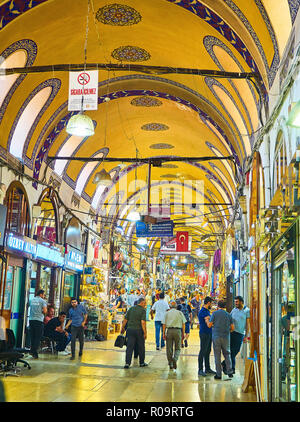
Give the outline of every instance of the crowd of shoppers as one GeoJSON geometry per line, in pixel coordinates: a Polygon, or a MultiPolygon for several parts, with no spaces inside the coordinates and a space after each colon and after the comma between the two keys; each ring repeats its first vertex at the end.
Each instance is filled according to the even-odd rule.
{"type": "MultiPolygon", "coordinates": [[[[235,296],[235,307],[229,314],[226,310],[226,303],[220,299],[217,304],[217,310],[211,312],[215,300],[208,296],[204,298],[202,293],[197,291],[193,294],[184,294],[187,292],[157,289],[145,291],[139,289],[128,291],[117,291],[114,300],[114,308],[125,313],[122,324],[121,333],[126,335],[126,344],[125,369],[130,369],[133,353],[135,359],[139,357],[140,367],[149,366],[145,361],[145,342],[147,338],[147,321],[154,318],[156,350],[162,350],[166,345],[166,354],[169,367],[176,370],[179,356],[182,348],[187,347],[190,331],[196,323],[199,328],[200,348],[198,359],[198,375],[204,377],[212,374],[216,380],[222,380],[222,372],[232,378],[235,372],[236,357],[240,350],[243,343],[249,340],[249,324],[250,312],[241,296],[235,296]],[[215,370],[211,369],[210,358],[212,346],[215,360],[215,370]]],[[[83,355],[84,341],[84,328],[87,322],[87,312],[83,305],[78,302],[76,298],[71,298],[69,312],[61,312],[56,317],[53,306],[47,306],[44,290],[39,290],[31,301],[29,318],[31,345],[30,352],[34,359],[38,359],[38,349],[43,336],[53,340],[56,344],[56,351],[61,355],[71,354],[70,360],[75,360],[76,339],[79,339],[79,357],[83,355]],[[67,348],[71,342],[71,351],[67,348]]]]}

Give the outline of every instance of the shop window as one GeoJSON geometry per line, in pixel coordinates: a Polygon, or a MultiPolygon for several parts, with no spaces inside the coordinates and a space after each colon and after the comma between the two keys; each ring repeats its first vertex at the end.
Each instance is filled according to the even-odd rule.
{"type": "Polygon", "coordinates": [[[29,231],[30,221],[28,203],[25,194],[21,188],[14,186],[7,191],[7,198],[5,204],[7,207],[7,216],[6,229],[17,233],[25,236],[29,236],[29,231]]]}
{"type": "Polygon", "coordinates": [[[56,210],[55,205],[47,193],[43,198],[40,204],[41,208],[41,213],[39,217],[35,220],[34,229],[34,238],[40,240],[45,240],[53,243],[57,243],[57,228],[56,230],[57,225],[56,210]]]}

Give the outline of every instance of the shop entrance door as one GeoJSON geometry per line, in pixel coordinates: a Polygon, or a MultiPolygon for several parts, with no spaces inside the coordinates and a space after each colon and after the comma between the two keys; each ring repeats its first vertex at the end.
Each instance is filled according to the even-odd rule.
{"type": "Polygon", "coordinates": [[[272,337],[273,360],[272,371],[272,401],[288,401],[295,400],[296,391],[295,374],[295,352],[291,330],[291,319],[295,314],[295,259],[294,246],[278,256],[275,262],[273,294],[272,337]]]}
{"type": "Polygon", "coordinates": [[[22,329],[23,325],[24,297],[24,292],[23,273],[21,267],[14,267],[14,276],[13,291],[11,309],[11,316],[10,327],[14,332],[16,341],[18,347],[21,343],[22,329]]]}

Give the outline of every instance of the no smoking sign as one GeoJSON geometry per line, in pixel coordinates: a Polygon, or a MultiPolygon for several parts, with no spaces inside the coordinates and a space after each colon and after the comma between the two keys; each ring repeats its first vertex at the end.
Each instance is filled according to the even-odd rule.
{"type": "Polygon", "coordinates": [[[90,75],[87,73],[83,72],[78,75],[77,80],[79,84],[84,85],[88,84],[90,80],[90,75]]]}

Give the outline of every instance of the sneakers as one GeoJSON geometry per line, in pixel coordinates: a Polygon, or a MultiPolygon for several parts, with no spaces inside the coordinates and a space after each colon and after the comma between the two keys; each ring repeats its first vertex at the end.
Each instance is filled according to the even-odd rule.
{"type": "Polygon", "coordinates": [[[187,340],[184,340],[184,343],[185,347],[188,347],[188,343],[187,340]]]}
{"type": "Polygon", "coordinates": [[[206,374],[203,370],[199,370],[198,373],[199,376],[201,376],[205,377],[206,375],[206,374]]]}
{"type": "Polygon", "coordinates": [[[65,351],[58,351],[58,355],[62,355],[65,356],[70,354],[68,352],[64,350],[65,351]]]}
{"type": "Polygon", "coordinates": [[[124,367],[124,369],[129,369],[129,365],[127,364],[125,364],[124,367]]]}
{"type": "Polygon", "coordinates": [[[223,378],[221,376],[216,375],[215,374],[214,379],[218,380],[221,380],[223,378]]]}
{"type": "Polygon", "coordinates": [[[206,375],[207,374],[216,375],[216,372],[209,368],[208,370],[205,370],[206,375]]]}
{"type": "Polygon", "coordinates": [[[148,364],[144,362],[145,363],[140,364],[140,367],[144,367],[148,366],[148,364]]]}

